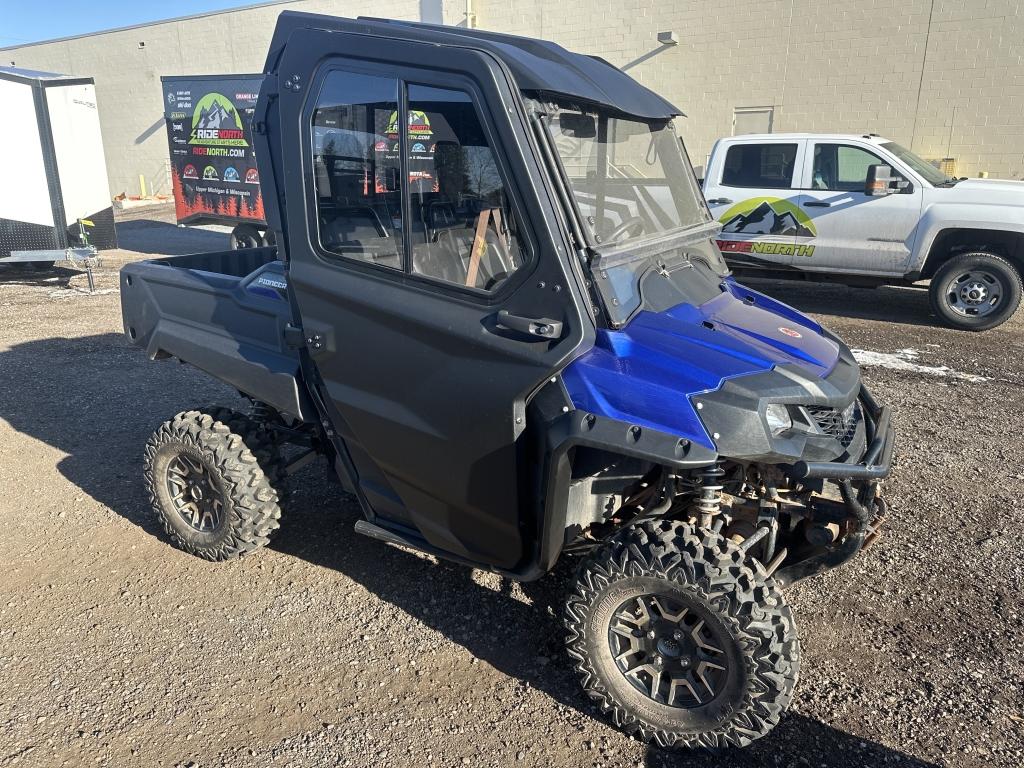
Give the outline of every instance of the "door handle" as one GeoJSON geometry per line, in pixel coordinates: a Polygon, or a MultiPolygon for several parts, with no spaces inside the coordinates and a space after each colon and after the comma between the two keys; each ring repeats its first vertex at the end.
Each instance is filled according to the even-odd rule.
{"type": "Polygon", "coordinates": [[[734,200],[727,198],[715,198],[707,200],[708,205],[731,204],[734,200]]]}
{"type": "Polygon", "coordinates": [[[824,201],[807,201],[802,204],[806,207],[830,207],[831,203],[824,201]]]}
{"type": "Polygon", "coordinates": [[[563,322],[545,318],[532,318],[515,315],[505,310],[500,310],[497,314],[497,324],[501,327],[519,332],[534,337],[546,339],[558,339],[562,334],[563,322]]]}

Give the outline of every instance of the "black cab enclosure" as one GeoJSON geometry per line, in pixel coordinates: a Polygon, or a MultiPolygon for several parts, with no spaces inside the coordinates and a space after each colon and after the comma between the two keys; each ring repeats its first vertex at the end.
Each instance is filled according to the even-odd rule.
{"type": "Polygon", "coordinates": [[[176,545],[212,561],[243,555],[267,543],[283,513],[276,487],[307,461],[325,456],[361,508],[358,533],[525,580],[541,577],[564,555],[582,558],[565,607],[569,654],[586,690],[623,729],[663,744],[712,747],[745,744],[771,730],[791,700],[799,665],[799,642],[783,587],[849,560],[877,537],[885,508],[878,489],[893,463],[891,415],[867,390],[849,348],[809,317],[735,282],[715,241],[722,226],[712,218],[674,125],[680,110],[603,60],[568,52],[555,44],[474,30],[403,22],[282,13],[273,37],[251,126],[266,217],[276,247],[132,263],[121,271],[124,332],[152,358],[175,357],[225,381],[253,402],[249,415],[225,408],[184,411],[160,426],[146,446],[146,479],[155,511],[176,545]]]}

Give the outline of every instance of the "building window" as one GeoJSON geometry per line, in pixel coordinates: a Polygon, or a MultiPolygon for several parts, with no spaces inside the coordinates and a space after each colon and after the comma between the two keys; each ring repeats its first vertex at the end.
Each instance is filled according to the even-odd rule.
{"type": "Polygon", "coordinates": [[[733,122],[733,135],[762,134],[767,134],[772,132],[773,127],[774,107],[738,107],[734,109],[733,122]]]}

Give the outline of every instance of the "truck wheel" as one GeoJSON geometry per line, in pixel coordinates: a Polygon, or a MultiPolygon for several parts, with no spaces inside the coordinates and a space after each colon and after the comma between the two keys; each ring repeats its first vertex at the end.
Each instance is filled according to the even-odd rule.
{"type": "Polygon", "coordinates": [[[745,745],[771,731],[790,704],[799,671],[799,643],[793,616],[776,584],[759,565],[745,562],[742,550],[717,534],[674,521],[648,522],[622,532],[582,563],[567,604],[568,649],[587,693],[626,732],[661,745],[712,748],[745,745]]]}
{"type": "Polygon", "coordinates": [[[1011,263],[1002,257],[992,253],[978,251],[958,255],[943,264],[932,277],[929,292],[933,312],[952,327],[976,331],[988,330],[1002,324],[1014,314],[1021,300],[1022,293],[1021,276],[1011,263]]]}
{"type": "Polygon", "coordinates": [[[263,246],[263,239],[259,231],[255,226],[247,224],[239,224],[234,227],[230,235],[231,249],[236,250],[242,249],[257,248],[263,246]]]}
{"type": "Polygon", "coordinates": [[[145,454],[145,479],[151,502],[173,542],[186,551],[209,560],[224,560],[240,556],[268,543],[270,534],[279,527],[281,511],[273,481],[281,477],[281,458],[268,432],[246,417],[230,409],[216,408],[204,413],[197,410],[182,412],[159,427],[147,443],[145,454]]]}

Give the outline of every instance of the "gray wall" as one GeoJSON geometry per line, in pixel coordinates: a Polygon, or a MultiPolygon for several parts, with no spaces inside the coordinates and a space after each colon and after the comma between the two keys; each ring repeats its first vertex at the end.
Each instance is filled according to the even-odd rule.
{"type": "Polygon", "coordinates": [[[601,55],[669,98],[689,115],[680,123],[695,165],[701,166],[716,137],[732,135],[734,110],[747,107],[772,107],[774,131],[876,132],[898,141],[930,159],[956,157],[958,174],[1024,178],[1024,0],[618,0],[614,4],[588,0],[361,0],[298,0],[47,43],[2,49],[0,63],[95,77],[112,193],[137,194],[139,173],[156,192],[170,193],[159,79],[160,75],[260,72],[277,14],[284,8],[348,16],[367,15],[463,24],[470,9],[479,27],[556,41],[574,50],[601,55]],[[656,34],[674,30],[681,40],[677,46],[659,46],[656,34]]]}
{"type": "Polygon", "coordinates": [[[716,138],[732,134],[735,108],[774,106],[773,131],[878,133],[904,144],[928,159],[955,156],[959,175],[975,175],[982,170],[1003,178],[1024,178],[1024,3],[1020,0],[641,0],[621,0],[613,4],[590,0],[474,0],[482,27],[554,40],[570,48],[602,55],[681,107],[690,116],[681,123],[694,165],[702,165],[716,138]],[[680,44],[663,48],[656,41],[658,31],[676,31],[680,44]]]}
{"type": "Polygon", "coordinates": [[[441,0],[297,0],[161,23],[40,44],[2,49],[0,63],[95,78],[111,193],[139,194],[139,174],[143,174],[151,192],[171,194],[167,140],[163,117],[161,75],[246,73],[262,71],[277,16],[283,9],[346,16],[370,15],[415,20],[440,18],[441,0]]]}

